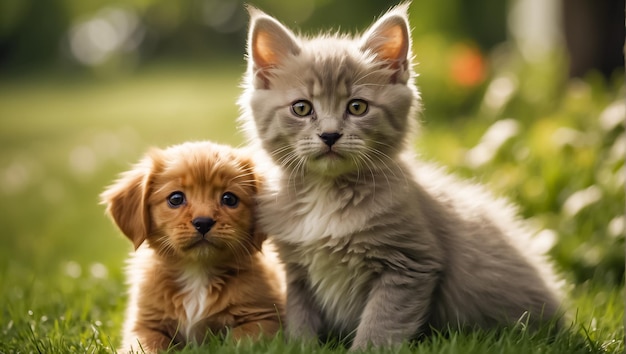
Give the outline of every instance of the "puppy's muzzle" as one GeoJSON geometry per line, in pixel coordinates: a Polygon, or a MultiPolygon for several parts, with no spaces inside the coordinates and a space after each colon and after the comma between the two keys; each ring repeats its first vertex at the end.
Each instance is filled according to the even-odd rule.
{"type": "Polygon", "coordinates": [[[192,220],[192,223],[195,228],[200,234],[204,235],[208,232],[209,232],[216,222],[216,221],[211,218],[203,217],[199,217],[192,220]]]}

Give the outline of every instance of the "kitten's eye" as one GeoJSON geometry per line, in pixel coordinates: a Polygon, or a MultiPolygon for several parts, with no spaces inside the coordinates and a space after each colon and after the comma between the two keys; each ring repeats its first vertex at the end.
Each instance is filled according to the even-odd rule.
{"type": "Polygon", "coordinates": [[[226,206],[230,208],[235,208],[238,206],[239,202],[239,198],[234,194],[230,192],[227,192],[222,195],[221,202],[221,204],[226,206]]]}
{"type": "Polygon", "coordinates": [[[367,112],[368,108],[368,104],[366,101],[359,99],[354,99],[349,102],[348,101],[347,110],[350,115],[357,116],[361,116],[365,114],[367,112]]]}
{"type": "Polygon", "coordinates": [[[291,107],[291,110],[294,115],[301,117],[305,117],[311,114],[312,114],[313,110],[312,104],[308,101],[304,100],[301,100],[294,102],[291,107]]]}
{"type": "Polygon", "coordinates": [[[167,199],[168,205],[172,208],[177,208],[181,206],[182,205],[186,204],[186,198],[184,193],[179,191],[177,191],[170,194],[167,199]]]}

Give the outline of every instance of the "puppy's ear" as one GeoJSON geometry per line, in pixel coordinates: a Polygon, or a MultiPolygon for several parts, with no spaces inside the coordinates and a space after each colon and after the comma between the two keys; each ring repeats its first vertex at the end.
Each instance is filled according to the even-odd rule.
{"type": "Polygon", "coordinates": [[[150,219],[146,200],[149,188],[149,184],[153,170],[153,157],[147,156],[137,164],[130,170],[122,174],[117,181],[109,187],[100,195],[101,199],[101,203],[107,206],[106,210],[120,230],[132,241],[136,250],[143,243],[147,236],[149,231],[150,219]]]}

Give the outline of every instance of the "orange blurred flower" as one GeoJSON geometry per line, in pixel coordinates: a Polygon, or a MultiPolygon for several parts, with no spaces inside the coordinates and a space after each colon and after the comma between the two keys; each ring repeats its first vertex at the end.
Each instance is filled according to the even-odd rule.
{"type": "Polygon", "coordinates": [[[476,46],[465,44],[458,44],[452,48],[450,56],[450,73],[452,81],[458,86],[467,87],[473,87],[483,82],[486,75],[486,65],[484,57],[480,50],[476,46]]]}

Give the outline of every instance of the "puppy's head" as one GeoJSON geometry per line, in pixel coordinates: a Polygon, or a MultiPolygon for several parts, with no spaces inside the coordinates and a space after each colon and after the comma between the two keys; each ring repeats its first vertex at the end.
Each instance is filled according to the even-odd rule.
{"type": "Polygon", "coordinates": [[[129,171],[125,173],[101,195],[103,204],[107,204],[107,211],[121,230],[133,243],[137,249],[144,241],[159,254],[190,259],[208,259],[217,260],[220,256],[231,257],[233,253],[237,256],[248,254],[260,248],[265,236],[255,230],[254,199],[259,182],[254,173],[252,160],[239,151],[228,147],[207,142],[181,144],[162,150],[153,150],[129,171]]]}

